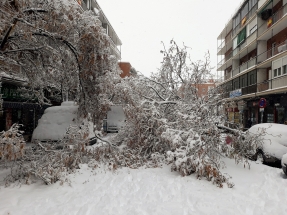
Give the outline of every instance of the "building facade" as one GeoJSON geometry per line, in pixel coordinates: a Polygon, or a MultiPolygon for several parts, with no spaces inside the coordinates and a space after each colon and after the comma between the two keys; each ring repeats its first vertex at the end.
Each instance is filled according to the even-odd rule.
{"type": "Polygon", "coordinates": [[[109,36],[111,40],[112,49],[111,50],[112,54],[119,60],[121,59],[121,50],[120,50],[122,43],[112,26],[105,15],[103,11],[99,5],[96,0],[77,0],[77,1],[81,6],[83,10],[90,10],[94,12],[99,18],[102,24],[102,26],[105,30],[106,32],[109,36]]]}
{"type": "Polygon", "coordinates": [[[250,126],[250,120],[253,124],[270,122],[279,123],[287,123],[287,24],[287,0],[244,0],[236,12],[228,22],[225,27],[217,38],[218,44],[218,62],[217,71],[220,71],[224,77],[224,81],[220,85],[223,90],[225,101],[232,101],[232,105],[224,107],[229,121],[241,124],[245,128],[250,126]]]}

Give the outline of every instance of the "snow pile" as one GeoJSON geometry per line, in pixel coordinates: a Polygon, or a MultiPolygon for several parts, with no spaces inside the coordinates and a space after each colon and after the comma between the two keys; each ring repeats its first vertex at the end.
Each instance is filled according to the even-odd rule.
{"type": "Polygon", "coordinates": [[[262,129],[266,129],[266,133],[263,137],[262,135],[263,148],[264,152],[265,152],[279,159],[281,159],[283,155],[287,153],[287,125],[271,123],[261,123],[263,124],[258,124],[251,127],[248,131],[252,134],[256,134],[261,133],[262,129]]]}
{"type": "MultiPolygon", "coordinates": [[[[108,215],[147,215],[152,214],[163,215],[186,214],[217,215],[228,214],[232,215],[259,214],[287,214],[287,205],[283,202],[287,197],[286,182],[286,178],[280,169],[268,167],[261,164],[257,164],[253,162],[250,169],[245,168],[241,165],[236,165],[233,160],[226,159],[227,168],[222,171],[231,175],[236,185],[231,189],[225,186],[221,189],[216,187],[206,180],[197,180],[194,174],[188,177],[181,177],[175,172],[170,172],[170,166],[163,166],[162,168],[148,169],[131,169],[125,168],[114,171],[116,172],[107,171],[103,166],[92,169],[86,165],[81,165],[81,169],[73,175],[70,175],[71,185],[65,184],[62,186],[58,183],[48,186],[37,183],[31,185],[11,186],[7,188],[0,187],[0,208],[1,214],[5,214],[20,215],[24,214],[35,215],[41,214],[42,215],[68,215],[72,214],[99,215],[103,214],[108,215]]],[[[0,176],[4,175],[5,171],[0,171],[0,176]]]]}
{"type": "Polygon", "coordinates": [[[54,140],[56,141],[63,138],[66,133],[67,129],[70,125],[77,125],[77,116],[78,106],[73,102],[64,102],[60,105],[62,106],[57,106],[51,107],[46,109],[42,118],[38,121],[38,125],[34,131],[32,136],[32,140],[54,140]]]}

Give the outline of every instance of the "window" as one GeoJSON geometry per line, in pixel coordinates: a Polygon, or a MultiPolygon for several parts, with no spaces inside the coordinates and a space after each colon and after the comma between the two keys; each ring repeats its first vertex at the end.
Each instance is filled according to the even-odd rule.
{"type": "Polygon", "coordinates": [[[237,44],[238,46],[244,42],[246,38],[246,26],[245,28],[241,30],[237,37],[237,44]]]}
{"type": "Polygon", "coordinates": [[[245,4],[241,11],[241,18],[243,18],[247,15],[248,11],[248,4],[249,3],[245,4]]]}
{"type": "Polygon", "coordinates": [[[277,69],[274,69],[273,71],[274,73],[274,77],[278,76],[277,75],[277,69]]]}
{"type": "Polygon", "coordinates": [[[257,25],[254,26],[254,27],[250,29],[250,35],[256,31],[257,29],[257,25]]]}
{"type": "Polygon", "coordinates": [[[236,17],[233,18],[233,29],[234,29],[239,25],[240,21],[240,14],[239,12],[236,16],[236,17]]]}
{"type": "Polygon", "coordinates": [[[255,6],[258,0],[249,0],[249,10],[253,9],[251,8],[255,6]]]}
{"type": "Polygon", "coordinates": [[[278,76],[282,75],[281,74],[281,67],[277,69],[278,76]]]}
{"type": "Polygon", "coordinates": [[[287,65],[284,65],[283,68],[283,74],[287,74],[287,65]]]}

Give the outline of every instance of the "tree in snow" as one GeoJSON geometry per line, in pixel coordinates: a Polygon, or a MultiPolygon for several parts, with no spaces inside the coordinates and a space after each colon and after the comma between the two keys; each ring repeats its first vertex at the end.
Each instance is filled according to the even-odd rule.
{"type": "Polygon", "coordinates": [[[7,74],[25,79],[29,83],[29,88],[35,90],[35,94],[38,98],[40,103],[50,103],[49,99],[46,98],[43,90],[56,89],[64,96],[68,94],[80,104],[79,114],[85,117],[89,113],[93,116],[94,120],[102,118],[103,113],[108,109],[108,100],[118,71],[116,59],[110,53],[110,39],[103,29],[100,20],[90,11],[83,12],[76,1],[60,0],[3,0],[0,4],[0,70],[7,74]]]}
{"type": "Polygon", "coordinates": [[[125,145],[125,150],[130,150],[135,155],[142,157],[143,160],[160,163],[167,162],[172,164],[172,170],[179,171],[182,177],[196,172],[198,178],[204,177],[220,186],[226,181],[229,186],[233,186],[228,180],[228,176],[221,173],[220,168],[224,166],[221,157],[225,155],[229,155],[232,148],[228,145],[223,143],[219,130],[215,124],[222,122],[223,118],[216,115],[214,111],[221,96],[216,88],[210,90],[206,96],[200,96],[198,92],[198,85],[204,83],[207,79],[211,77],[211,71],[209,58],[209,54],[206,55],[203,61],[192,62],[188,55],[188,49],[186,46],[180,47],[172,40],[169,48],[162,51],[163,59],[161,68],[149,78],[143,76],[127,79],[124,87],[118,86],[119,98],[121,94],[122,102],[125,103],[125,111],[127,118],[127,125],[120,133],[121,143],[125,145]]]}

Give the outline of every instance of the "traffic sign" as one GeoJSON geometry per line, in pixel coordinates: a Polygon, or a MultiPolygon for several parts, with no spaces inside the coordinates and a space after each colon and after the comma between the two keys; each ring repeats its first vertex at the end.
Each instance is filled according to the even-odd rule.
{"type": "Polygon", "coordinates": [[[267,102],[265,98],[261,98],[259,101],[259,108],[265,108],[267,104],[267,102]]]}

